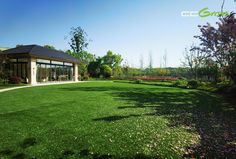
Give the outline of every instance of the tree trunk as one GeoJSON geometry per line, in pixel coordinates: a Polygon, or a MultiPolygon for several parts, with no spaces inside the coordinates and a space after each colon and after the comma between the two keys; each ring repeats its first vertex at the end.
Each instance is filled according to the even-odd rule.
{"type": "Polygon", "coordinates": [[[230,73],[230,76],[234,84],[236,85],[236,74],[232,73],[231,75],[230,73]]]}

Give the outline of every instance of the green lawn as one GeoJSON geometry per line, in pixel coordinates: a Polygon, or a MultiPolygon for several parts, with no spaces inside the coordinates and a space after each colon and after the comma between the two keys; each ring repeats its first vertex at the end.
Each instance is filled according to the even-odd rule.
{"type": "Polygon", "coordinates": [[[0,89],[2,89],[14,87],[24,86],[27,84],[5,84],[1,82],[0,83],[0,89]]]}
{"type": "Polygon", "coordinates": [[[0,93],[0,159],[13,158],[17,159],[28,158],[46,159],[57,158],[158,158],[178,158],[195,156],[212,158],[225,156],[223,157],[233,158],[236,154],[236,122],[235,107],[227,103],[220,97],[201,91],[159,86],[114,82],[90,82],[83,83],[26,88],[0,93]]]}

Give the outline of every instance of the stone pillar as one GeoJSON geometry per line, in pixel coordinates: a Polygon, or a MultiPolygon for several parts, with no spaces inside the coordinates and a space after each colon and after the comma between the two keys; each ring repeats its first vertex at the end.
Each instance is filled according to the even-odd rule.
{"type": "Polygon", "coordinates": [[[36,63],[36,59],[32,58],[30,58],[28,64],[28,71],[29,69],[28,74],[29,80],[29,84],[33,84],[31,85],[36,84],[37,84],[36,78],[37,68],[36,63]]]}
{"type": "Polygon", "coordinates": [[[78,64],[74,64],[74,81],[77,82],[78,80],[78,64]]]}

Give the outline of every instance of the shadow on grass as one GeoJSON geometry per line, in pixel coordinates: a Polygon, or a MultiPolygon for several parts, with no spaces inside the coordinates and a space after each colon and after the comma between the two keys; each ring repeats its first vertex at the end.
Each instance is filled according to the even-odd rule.
{"type": "Polygon", "coordinates": [[[120,116],[116,115],[118,116],[111,116],[99,118],[93,119],[93,121],[100,121],[113,122],[119,120],[121,120],[127,118],[134,117],[138,117],[142,115],[134,115],[120,116]]]}
{"type": "MultiPolygon", "coordinates": [[[[193,91],[185,92],[178,90],[171,91],[165,90],[161,91],[157,91],[160,87],[147,88],[123,87],[115,87],[106,86],[104,87],[88,87],[66,88],[63,90],[74,91],[106,91],[119,100],[124,100],[128,103],[132,103],[133,106],[121,106],[117,109],[136,109],[148,107],[154,110],[153,113],[145,114],[152,116],[160,116],[164,117],[170,121],[170,127],[185,126],[189,127],[191,131],[196,131],[200,136],[200,144],[196,145],[191,145],[186,148],[186,153],[182,156],[187,158],[194,156],[198,158],[235,158],[236,154],[236,115],[235,105],[230,105],[220,97],[203,91],[193,91]]],[[[128,116],[110,116],[96,119],[93,121],[106,121],[108,122],[121,120],[130,117],[128,116]]]]}
{"type": "MultiPolygon", "coordinates": [[[[194,156],[204,158],[235,158],[236,154],[236,114],[234,106],[226,104],[221,98],[212,95],[205,92],[196,91],[187,93],[179,92],[158,92],[140,91],[134,92],[125,91],[121,92],[116,92],[112,94],[116,96],[122,100],[126,100],[129,102],[134,102],[136,105],[129,108],[142,108],[146,105],[150,105],[145,107],[149,107],[151,106],[154,112],[146,115],[157,116],[163,116],[169,120],[171,124],[168,126],[173,127],[179,126],[181,125],[186,126],[195,131],[197,131],[201,138],[199,139],[201,140],[199,145],[193,145],[187,148],[186,153],[183,157],[190,157],[194,156]]],[[[128,107],[117,107],[120,109],[128,109],[128,107]]]]}
{"type": "MultiPolygon", "coordinates": [[[[1,151],[0,152],[0,158],[5,157],[10,157],[10,155],[12,159],[23,159],[28,158],[26,154],[24,153],[18,153],[10,149],[5,149],[1,151]]],[[[19,145],[22,149],[26,149],[27,148],[35,145],[36,144],[37,144],[36,138],[32,137],[28,137],[30,138],[25,138],[19,145]]]]}
{"type": "Polygon", "coordinates": [[[133,156],[124,156],[126,157],[112,155],[110,154],[105,154],[93,153],[91,152],[87,149],[83,149],[76,152],[71,150],[67,150],[63,151],[60,157],[58,158],[60,159],[73,158],[83,158],[100,159],[153,159],[157,157],[155,157],[147,156],[147,155],[140,153],[141,154],[137,154],[133,156]]]}
{"type": "Polygon", "coordinates": [[[36,144],[37,144],[36,138],[32,137],[28,138],[25,138],[21,144],[20,142],[20,147],[24,149],[35,145],[36,144]]]}
{"type": "MultiPolygon", "coordinates": [[[[169,87],[173,87],[178,88],[187,89],[186,86],[175,86],[173,83],[169,82],[164,82],[160,81],[158,82],[154,83],[156,82],[144,82],[138,83],[139,85],[143,85],[154,86],[169,87]]],[[[126,82],[120,81],[113,81],[116,83],[127,83],[132,84],[137,84],[137,83],[135,83],[135,81],[124,81],[126,82]]]]}

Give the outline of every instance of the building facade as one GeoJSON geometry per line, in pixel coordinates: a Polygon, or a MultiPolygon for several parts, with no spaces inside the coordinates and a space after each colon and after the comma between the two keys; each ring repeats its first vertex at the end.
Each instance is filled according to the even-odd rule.
{"type": "Polygon", "coordinates": [[[3,51],[3,54],[7,55],[8,61],[6,67],[9,73],[9,76],[16,76],[21,78],[23,82],[30,84],[34,84],[46,82],[67,81],[78,81],[78,66],[79,60],[61,51],[45,48],[41,46],[35,45],[25,45],[3,51]]]}

